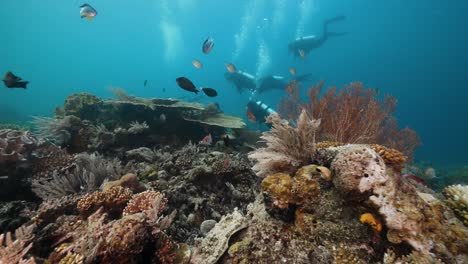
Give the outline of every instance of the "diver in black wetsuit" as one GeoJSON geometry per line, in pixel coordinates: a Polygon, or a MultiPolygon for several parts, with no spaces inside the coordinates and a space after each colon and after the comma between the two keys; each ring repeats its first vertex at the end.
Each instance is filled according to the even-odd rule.
{"type": "MultiPolygon", "coordinates": [[[[268,90],[284,90],[287,85],[289,81],[284,77],[282,76],[268,75],[260,79],[259,84],[255,91],[259,94],[264,92],[268,90]]],[[[294,78],[297,82],[310,81],[311,81],[312,74],[302,74],[304,75],[299,75],[294,78]]]]}
{"type": "Polygon", "coordinates": [[[247,115],[251,122],[257,122],[260,124],[265,123],[267,117],[271,114],[277,114],[277,112],[267,105],[261,101],[259,100],[252,100],[248,102],[247,107],[247,115]]]}
{"type": "Polygon", "coordinates": [[[323,45],[327,41],[329,37],[345,35],[345,32],[340,33],[334,32],[330,32],[328,29],[328,25],[333,22],[341,21],[345,19],[345,16],[338,16],[324,21],[323,28],[322,36],[319,37],[314,35],[301,37],[295,40],[288,45],[289,52],[293,54],[295,57],[307,55],[310,51],[319,47],[323,45]]]}

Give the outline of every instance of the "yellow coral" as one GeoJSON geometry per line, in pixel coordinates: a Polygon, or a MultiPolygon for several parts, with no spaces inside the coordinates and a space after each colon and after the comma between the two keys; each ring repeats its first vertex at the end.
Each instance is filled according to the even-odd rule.
{"type": "Polygon", "coordinates": [[[283,173],[277,173],[267,177],[262,181],[261,186],[262,191],[267,193],[273,197],[285,203],[289,203],[294,202],[295,198],[292,193],[293,181],[292,177],[287,174],[283,173]]]}
{"type": "Polygon", "coordinates": [[[360,221],[361,223],[370,225],[372,228],[378,232],[381,232],[382,230],[382,225],[380,221],[376,218],[375,218],[373,214],[369,213],[365,213],[360,216],[360,221]]]}
{"type": "Polygon", "coordinates": [[[459,185],[452,185],[445,188],[443,192],[447,198],[447,203],[457,214],[457,215],[461,217],[464,224],[468,226],[468,185],[463,185],[457,184],[459,185]]]}
{"type": "Polygon", "coordinates": [[[407,158],[404,154],[397,150],[380,145],[376,144],[369,144],[368,146],[380,155],[386,164],[394,166],[398,168],[402,168],[407,160],[407,158]]]}
{"type": "Polygon", "coordinates": [[[60,260],[59,264],[82,264],[83,262],[84,257],[82,255],[74,253],[68,252],[66,256],[60,260]]]}

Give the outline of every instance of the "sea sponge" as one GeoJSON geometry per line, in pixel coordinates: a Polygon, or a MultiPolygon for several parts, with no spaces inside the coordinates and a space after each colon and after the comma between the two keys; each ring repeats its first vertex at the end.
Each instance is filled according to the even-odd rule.
{"type": "Polygon", "coordinates": [[[468,185],[463,185],[457,184],[459,185],[452,185],[447,187],[442,191],[447,198],[447,203],[452,210],[454,210],[457,214],[462,220],[465,225],[468,226],[468,185]]]}
{"type": "Polygon", "coordinates": [[[120,186],[116,186],[104,191],[99,191],[89,194],[88,194],[78,201],[77,207],[81,215],[85,216],[89,215],[101,207],[104,207],[105,212],[112,213],[120,213],[127,203],[132,197],[132,192],[128,188],[124,188],[120,186]]]}
{"type": "Polygon", "coordinates": [[[404,154],[397,150],[380,145],[376,144],[369,144],[368,146],[371,148],[381,156],[384,161],[387,165],[393,166],[398,169],[401,169],[404,165],[407,160],[407,158],[404,154]]]}
{"type": "Polygon", "coordinates": [[[291,176],[287,174],[283,173],[277,173],[267,177],[263,180],[261,184],[261,188],[264,193],[268,193],[272,197],[278,200],[283,204],[294,203],[295,201],[295,197],[292,192],[294,182],[291,176]]]}
{"type": "MultiPolygon", "coordinates": [[[[156,200],[164,194],[154,191],[146,191],[141,193],[133,195],[132,199],[128,203],[126,207],[124,208],[123,213],[124,216],[133,214],[141,212],[145,212],[152,209],[156,200]]],[[[159,211],[163,210],[167,202],[167,198],[163,198],[159,205],[159,211]]]]}
{"type": "Polygon", "coordinates": [[[98,107],[103,101],[96,96],[88,93],[76,93],[78,94],[73,94],[66,98],[64,105],[64,109],[65,115],[73,115],[79,117],[83,119],[92,120],[97,116],[98,112],[98,107]]]}
{"type": "Polygon", "coordinates": [[[360,216],[360,221],[361,223],[370,225],[375,231],[380,232],[382,231],[382,225],[381,223],[373,214],[369,213],[365,213],[360,216]]]}

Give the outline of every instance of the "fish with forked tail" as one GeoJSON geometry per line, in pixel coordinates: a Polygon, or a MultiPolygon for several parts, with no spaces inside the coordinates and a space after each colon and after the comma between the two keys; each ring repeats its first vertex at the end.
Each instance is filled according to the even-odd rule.
{"type": "Polygon", "coordinates": [[[176,80],[176,82],[180,88],[181,88],[187,91],[196,93],[196,94],[200,91],[198,91],[195,86],[188,78],[184,77],[178,77],[176,80]]]}
{"type": "Polygon", "coordinates": [[[81,18],[82,18],[86,17],[90,22],[92,21],[95,16],[96,18],[97,12],[93,7],[88,4],[84,4],[80,6],[80,14],[81,18]]]}
{"type": "Polygon", "coordinates": [[[11,88],[21,88],[26,89],[29,82],[27,81],[22,81],[22,78],[19,77],[15,75],[10,71],[8,71],[5,75],[3,81],[6,87],[11,88]]]}

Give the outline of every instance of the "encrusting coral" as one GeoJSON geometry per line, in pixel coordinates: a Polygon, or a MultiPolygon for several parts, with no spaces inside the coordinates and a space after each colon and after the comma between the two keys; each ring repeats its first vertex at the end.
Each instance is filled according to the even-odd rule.
{"type": "Polygon", "coordinates": [[[315,151],[315,134],[320,124],[320,120],[313,119],[304,111],[302,111],[297,121],[297,126],[293,127],[285,120],[281,120],[279,116],[274,114],[270,115],[267,119],[267,123],[272,124],[272,129],[264,133],[261,137],[266,143],[267,147],[257,149],[249,154],[250,159],[256,161],[252,169],[260,176],[264,177],[277,172],[285,172],[298,167],[309,164],[315,151]]]}
{"type": "Polygon", "coordinates": [[[401,169],[404,165],[407,160],[407,157],[405,156],[399,151],[395,149],[388,148],[384,146],[376,144],[369,144],[368,146],[378,153],[381,158],[382,158],[387,165],[393,166],[398,169],[401,169]]]}
{"type": "Polygon", "coordinates": [[[332,169],[335,173],[334,184],[349,199],[362,200],[367,198],[369,205],[377,209],[380,215],[384,220],[386,228],[388,228],[387,239],[393,243],[406,242],[416,250],[428,256],[435,252],[440,256],[450,258],[465,252],[468,239],[468,230],[451,218],[443,204],[432,195],[418,192],[411,186],[401,181],[399,174],[386,167],[381,157],[374,151],[368,147],[361,145],[347,145],[341,149],[332,164],[332,169]]]}
{"type": "Polygon", "coordinates": [[[151,209],[154,205],[154,201],[158,199],[161,199],[160,204],[160,210],[162,210],[165,206],[167,202],[167,199],[161,197],[164,195],[159,192],[149,190],[138,194],[135,194],[131,199],[126,206],[123,211],[123,216],[128,215],[146,211],[151,209]]]}
{"type": "Polygon", "coordinates": [[[120,186],[116,186],[104,191],[99,191],[85,195],[83,198],[78,201],[77,207],[81,215],[85,216],[89,215],[98,209],[103,207],[105,212],[112,213],[121,212],[126,205],[128,201],[132,198],[132,192],[128,188],[124,188],[120,186]]]}
{"type": "Polygon", "coordinates": [[[456,213],[461,219],[466,226],[468,226],[468,185],[463,185],[460,184],[456,185],[452,185],[447,187],[442,191],[447,198],[447,203],[456,213]]]}

